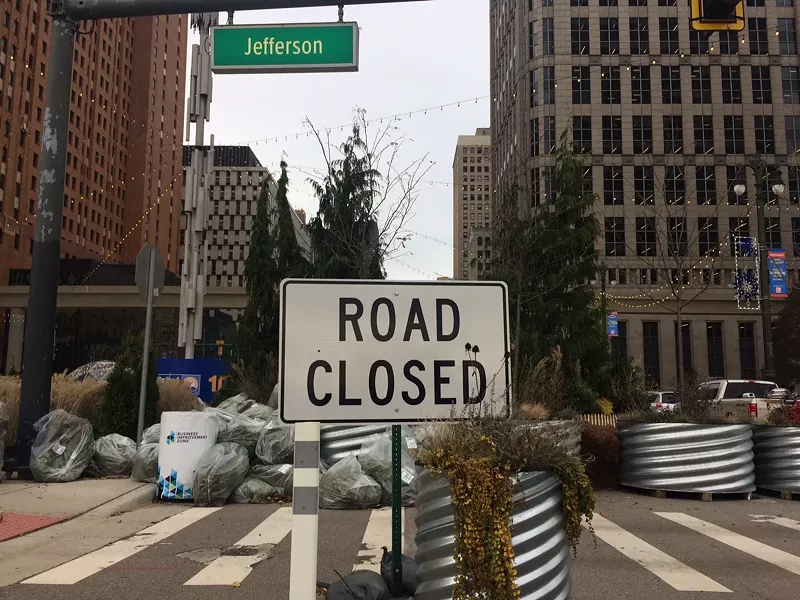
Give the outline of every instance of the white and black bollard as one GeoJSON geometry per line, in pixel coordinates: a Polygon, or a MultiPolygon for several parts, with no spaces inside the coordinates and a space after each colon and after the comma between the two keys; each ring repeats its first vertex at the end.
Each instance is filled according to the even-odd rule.
{"type": "Polygon", "coordinates": [[[291,544],[290,583],[290,600],[316,600],[316,592],[318,552],[319,475],[320,453],[320,423],[296,423],[295,430],[293,488],[293,520],[291,544]]]}

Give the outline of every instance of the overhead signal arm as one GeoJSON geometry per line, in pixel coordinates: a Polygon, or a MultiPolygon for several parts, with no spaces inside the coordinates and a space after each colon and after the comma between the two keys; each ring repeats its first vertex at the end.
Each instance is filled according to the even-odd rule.
{"type": "Polygon", "coordinates": [[[693,30],[710,32],[719,31],[742,31],[745,25],[744,14],[744,0],[691,0],[691,26],[693,30]]]}

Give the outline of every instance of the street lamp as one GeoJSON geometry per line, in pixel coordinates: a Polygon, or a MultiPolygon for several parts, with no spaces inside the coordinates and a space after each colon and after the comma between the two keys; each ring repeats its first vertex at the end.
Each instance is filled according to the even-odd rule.
{"type": "MultiPolygon", "coordinates": [[[[605,263],[600,264],[600,280],[599,282],[601,286],[601,306],[605,317],[607,314],[606,283],[606,275],[607,271],[605,263]]],[[[599,281],[595,278],[589,281],[592,286],[596,286],[599,281]]],[[[612,286],[617,284],[617,279],[611,279],[608,283],[612,286]]]]}
{"type": "MultiPolygon", "coordinates": [[[[785,192],[785,186],[781,178],[780,168],[775,165],[766,163],[758,154],[749,160],[744,166],[753,172],[756,184],[757,223],[758,233],[759,261],[759,292],[761,296],[761,303],[764,355],[764,365],[763,378],[772,382],[775,378],[772,333],[771,302],[769,287],[769,274],[765,208],[768,201],[768,183],[772,180],[772,192],[780,198],[785,192]]],[[[734,193],[740,197],[746,193],[746,182],[740,177],[733,186],[734,193]]]]}

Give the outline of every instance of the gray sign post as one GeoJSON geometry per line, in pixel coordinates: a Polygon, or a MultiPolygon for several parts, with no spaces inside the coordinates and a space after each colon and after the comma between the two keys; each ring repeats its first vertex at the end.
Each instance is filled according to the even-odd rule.
{"type": "Polygon", "coordinates": [[[140,297],[146,300],[146,314],[141,382],[140,386],[139,407],[137,431],[137,446],[141,443],[144,426],[146,393],[150,351],[150,339],[152,320],[153,301],[159,297],[164,285],[165,270],[160,250],[147,242],[137,256],[136,263],[135,278],[140,297]]]}

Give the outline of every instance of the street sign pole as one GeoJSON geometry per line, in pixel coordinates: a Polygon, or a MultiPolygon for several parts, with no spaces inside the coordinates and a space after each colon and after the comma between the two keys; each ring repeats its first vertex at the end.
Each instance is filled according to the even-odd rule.
{"type": "Polygon", "coordinates": [[[317,600],[316,590],[318,555],[319,472],[320,454],[320,422],[298,423],[295,427],[292,516],[292,529],[290,567],[290,590],[289,599],[294,600],[317,600]]]}
{"type": "Polygon", "coordinates": [[[145,408],[150,347],[150,337],[153,305],[156,264],[158,259],[158,250],[154,247],[149,247],[149,258],[147,288],[147,296],[146,313],[144,337],[144,344],[142,361],[142,371],[139,400],[139,407],[137,431],[137,445],[141,444],[144,426],[145,408]]]}
{"type": "Polygon", "coordinates": [[[401,478],[402,454],[401,425],[392,425],[392,432],[392,587],[391,591],[394,597],[402,595],[402,511],[401,500],[402,482],[401,478]]]}

